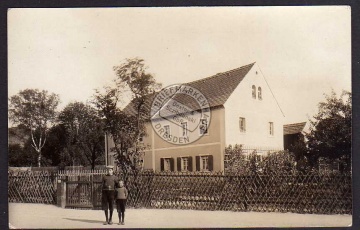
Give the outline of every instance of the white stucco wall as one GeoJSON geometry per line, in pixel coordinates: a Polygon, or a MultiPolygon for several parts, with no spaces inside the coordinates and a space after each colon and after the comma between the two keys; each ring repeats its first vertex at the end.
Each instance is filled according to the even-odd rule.
{"type": "Polygon", "coordinates": [[[283,126],[284,118],[269,88],[256,63],[255,64],[223,106],[225,107],[225,137],[226,147],[230,144],[242,144],[246,146],[259,147],[266,149],[283,149],[283,126]],[[258,100],[258,94],[256,99],[252,98],[252,85],[262,88],[262,100],[258,100]],[[246,133],[240,133],[239,121],[239,117],[244,117],[246,120],[246,133]],[[274,122],[274,134],[272,137],[269,133],[269,122],[274,122]]]}

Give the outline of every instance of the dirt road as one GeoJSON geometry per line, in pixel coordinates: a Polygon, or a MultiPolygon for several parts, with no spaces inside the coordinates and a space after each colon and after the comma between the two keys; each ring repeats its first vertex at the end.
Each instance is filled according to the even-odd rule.
{"type": "Polygon", "coordinates": [[[9,203],[9,220],[10,228],[33,228],[37,229],[56,228],[84,228],[88,229],[93,228],[160,228],[221,228],[244,227],[292,227],[349,226],[352,222],[352,215],[319,215],[311,214],[277,213],[243,212],[219,211],[172,210],[166,209],[126,209],[125,225],[117,225],[118,220],[116,211],[114,209],[113,225],[103,225],[104,219],[103,211],[99,210],[86,210],[64,209],[52,205],[38,204],[31,204],[9,203]]]}

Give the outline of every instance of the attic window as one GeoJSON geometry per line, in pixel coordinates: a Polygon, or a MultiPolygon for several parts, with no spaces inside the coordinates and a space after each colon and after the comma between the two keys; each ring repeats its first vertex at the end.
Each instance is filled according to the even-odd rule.
{"type": "Polygon", "coordinates": [[[258,87],[258,99],[261,100],[262,100],[262,91],[261,87],[258,87]]]}
{"type": "Polygon", "coordinates": [[[252,85],[252,98],[256,99],[256,86],[254,85],[252,85]]]}

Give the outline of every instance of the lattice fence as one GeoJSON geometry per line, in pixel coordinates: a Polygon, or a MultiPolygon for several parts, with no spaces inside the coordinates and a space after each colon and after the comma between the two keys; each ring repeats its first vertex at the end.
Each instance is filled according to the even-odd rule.
{"type": "MultiPolygon", "coordinates": [[[[194,172],[190,173],[168,172],[154,173],[145,171],[137,176],[131,175],[126,179],[126,185],[129,190],[128,207],[162,208],[171,209],[220,210],[243,211],[276,212],[312,213],[323,214],[352,214],[352,187],[350,175],[320,175],[316,173],[287,175],[282,174],[226,175],[219,173],[204,173],[194,172]]],[[[81,174],[59,173],[55,174],[44,172],[27,172],[9,173],[9,202],[55,203],[55,182],[58,177],[75,184],[66,192],[75,193],[71,201],[75,206],[77,201],[86,203],[90,202],[87,194],[93,194],[92,200],[94,208],[99,207],[101,203],[101,177],[105,171],[89,172],[81,174]],[[77,186],[75,181],[91,182],[91,191],[75,190],[83,186],[77,186]]]]}
{"type": "Polygon", "coordinates": [[[220,173],[214,173],[210,175],[195,173],[190,174],[174,173],[144,173],[135,180],[130,177],[127,184],[130,191],[128,201],[128,205],[134,207],[162,208],[179,209],[214,210],[250,211],[271,212],[285,212],[308,213],[328,214],[339,213],[352,213],[352,199],[351,176],[339,175],[320,175],[316,174],[296,175],[229,175],[225,176],[220,173]]]}
{"type": "Polygon", "coordinates": [[[31,203],[35,203],[56,204],[56,172],[40,171],[8,171],[8,201],[11,202],[31,203]]]}

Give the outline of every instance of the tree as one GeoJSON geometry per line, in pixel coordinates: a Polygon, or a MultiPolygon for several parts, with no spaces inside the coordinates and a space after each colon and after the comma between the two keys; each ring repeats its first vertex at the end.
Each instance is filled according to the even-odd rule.
{"type": "Polygon", "coordinates": [[[136,58],[132,59],[126,59],[123,63],[113,68],[116,74],[115,83],[115,87],[105,87],[105,92],[96,91],[93,102],[101,115],[104,119],[105,127],[105,131],[110,134],[115,146],[113,150],[116,152],[117,161],[123,173],[126,174],[130,171],[137,175],[140,169],[139,165],[144,154],[145,146],[139,142],[139,137],[145,134],[144,124],[147,111],[145,107],[146,102],[149,96],[161,88],[161,85],[157,83],[152,75],[146,72],[146,67],[143,59],[136,58]],[[131,104],[135,109],[134,114],[128,114],[118,108],[120,101],[120,96],[129,92],[131,96],[131,104]]]}
{"type": "Polygon", "coordinates": [[[17,126],[8,128],[8,137],[9,145],[12,144],[18,144],[22,147],[26,143],[30,136],[29,133],[30,133],[28,129],[24,126],[23,125],[19,125],[17,126]]]}
{"type": "Polygon", "coordinates": [[[45,90],[41,91],[37,89],[26,89],[21,91],[16,95],[12,96],[9,100],[9,117],[10,121],[12,121],[14,125],[20,124],[24,126],[29,130],[32,144],[32,146],[38,154],[37,164],[39,168],[41,165],[41,151],[44,146],[46,142],[47,136],[48,131],[51,126],[53,126],[56,118],[56,109],[59,103],[59,96],[53,93],[49,93],[45,90]]]}
{"type": "Polygon", "coordinates": [[[301,172],[304,173],[309,171],[310,170],[309,159],[312,159],[310,154],[309,153],[307,148],[304,134],[300,133],[298,135],[297,141],[296,139],[295,143],[291,144],[288,149],[290,153],[292,153],[294,155],[294,159],[296,163],[296,169],[301,172]]]}
{"type": "MultiPolygon", "coordinates": [[[[122,172],[126,175],[130,172],[135,172],[140,171],[137,162],[143,156],[142,149],[137,141],[138,133],[138,125],[135,116],[127,114],[116,106],[119,100],[115,95],[117,91],[116,89],[106,88],[105,93],[97,91],[96,92],[93,103],[95,104],[98,109],[99,114],[103,117],[104,127],[104,132],[111,136],[115,147],[111,150],[116,152],[116,158],[122,172]],[[134,146],[137,144],[136,152],[134,146]]],[[[143,130],[143,126],[140,126],[140,129],[143,130]]]]}
{"type": "MultiPolygon", "coordinates": [[[[131,157],[132,169],[133,171],[137,171],[138,166],[139,162],[144,154],[143,150],[146,149],[139,141],[141,135],[144,135],[144,117],[146,117],[146,112],[148,112],[145,107],[145,104],[148,97],[157,91],[161,89],[161,84],[157,83],[153,76],[146,72],[147,67],[146,67],[143,59],[137,58],[127,59],[122,63],[118,66],[115,66],[114,69],[116,76],[115,82],[118,88],[128,88],[132,94],[132,102],[135,109],[135,119],[132,117],[128,117],[128,119],[125,119],[126,124],[131,126],[135,123],[135,129],[131,129],[130,133],[133,134],[133,141],[132,145],[127,150],[125,155],[127,158],[131,157]]],[[[123,158],[121,153],[119,158],[123,158]]]]}
{"type": "Polygon", "coordinates": [[[147,99],[150,95],[161,89],[161,84],[157,83],[152,75],[146,72],[147,67],[145,65],[143,59],[136,58],[132,59],[126,59],[126,61],[118,66],[115,66],[114,69],[116,73],[117,78],[115,80],[116,85],[120,88],[127,88],[131,91],[132,95],[132,102],[136,110],[136,118],[137,132],[138,138],[141,133],[141,127],[143,120],[146,111],[144,106],[147,99]]]}
{"type": "Polygon", "coordinates": [[[50,165],[54,166],[58,166],[62,169],[71,161],[67,161],[67,159],[64,155],[66,154],[64,154],[66,147],[66,139],[67,137],[66,130],[63,124],[57,124],[50,129],[48,133],[47,143],[44,147],[42,151],[43,158],[46,158],[50,165]]]}
{"type": "Polygon", "coordinates": [[[232,144],[225,148],[225,168],[225,173],[229,173],[233,174],[234,173],[244,173],[247,165],[246,166],[247,163],[245,154],[242,149],[242,145],[240,145],[236,144],[233,148],[232,144]]]}
{"type": "Polygon", "coordinates": [[[9,144],[8,149],[8,165],[14,167],[25,167],[29,166],[36,165],[37,162],[36,157],[31,150],[35,150],[26,148],[26,146],[22,146],[19,144],[9,144]]]}
{"type": "Polygon", "coordinates": [[[104,135],[102,122],[98,115],[97,111],[89,105],[79,102],[74,102],[67,105],[59,115],[59,121],[64,126],[66,134],[65,142],[66,144],[64,153],[70,153],[72,160],[76,159],[79,164],[86,165],[90,165],[93,170],[96,164],[102,163],[102,156],[104,152],[104,135]]]}
{"type": "Polygon", "coordinates": [[[343,91],[339,98],[333,90],[330,95],[325,95],[326,101],[319,103],[319,111],[310,122],[310,131],[306,135],[309,154],[313,162],[322,157],[334,160],[335,159],[344,159],[347,164],[350,165],[351,159],[351,132],[352,110],[352,97],[351,92],[343,91]]]}
{"type": "Polygon", "coordinates": [[[233,174],[248,175],[264,174],[269,175],[280,174],[287,175],[295,171],[295,160],[294,155],[286,151],[268,152],[265,154],[259,154],[255,149],[248,153],[243,152],[242,145],[235,144],[234,146],[230,145],[225,148],[225,173],[233,174]]]}

